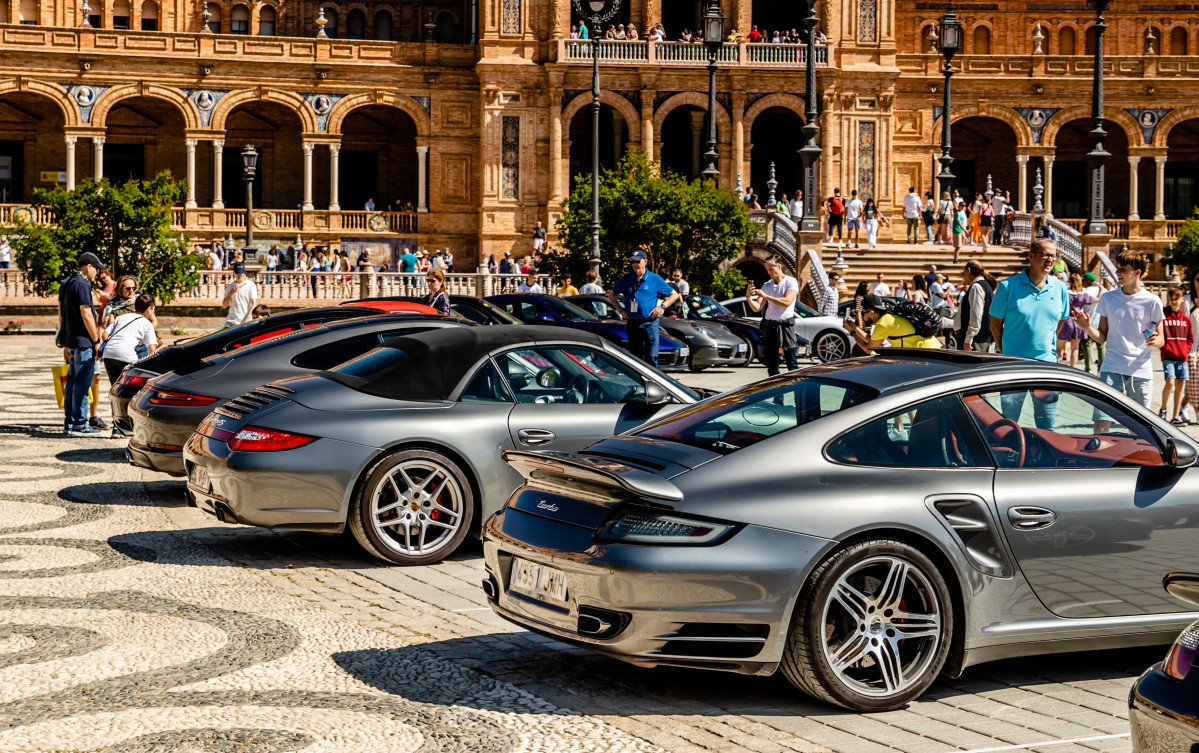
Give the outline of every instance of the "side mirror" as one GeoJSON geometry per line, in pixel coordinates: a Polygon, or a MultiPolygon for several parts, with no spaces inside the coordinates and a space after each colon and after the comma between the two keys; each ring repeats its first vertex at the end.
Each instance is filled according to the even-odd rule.
{"type": "Polygon", "coordinates": [[[1165,459],[1168,465],[1177,468],[1187,468],[1194,464],[1199,456],[1199,451],[1189,442],[1171,437],[1166,440],[1165,447],[1165,459]]]}
{"type": "Polygon", "coordinates": [[[644,402],[649,405],[659,405],[669,402],[670,398],[663,387],[655,381],[647,380],[645,385],[644,402]]]}
{"type": "Polygon", "coordinates": [[[1163,585],[1166,591],[1175,597],[1189,603],[1199,605],[1199,575],[1191,573],[1171,573],[1164,578],[1163,585]]]}

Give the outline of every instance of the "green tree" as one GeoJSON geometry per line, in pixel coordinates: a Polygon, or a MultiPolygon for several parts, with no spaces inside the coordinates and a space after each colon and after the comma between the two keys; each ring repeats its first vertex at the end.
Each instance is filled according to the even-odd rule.
{"type": "Polygon", "coordinates": [[[127,274],[137,276],[141,290],[167,303],[198,282],[198,270],[205,266],[203,256],[187,253],[189,237],[172,229],[173,207],[181,203],[186,191],[186,183],[175,182],[169,172],[163,172],[151,180],[114,184],[105,179],[98,181],[87,179],[70,192],[61,187],[35,190],[33,203],[35,207],[48,209],[53,222],[45,226],[27,222],[19,224],[8,232],[16,261],[30,287],[40,296],[56,295],[61,282],[74,271],[76,257],[85,252],[94,253],[111,268],[117,277],[127,274]]]}
{"type": "MultiPolygon", "coordinates": [[[[679,267],[694,289],[720,295],[739,290],[731,287],[740,277],[739,273],[722,273],[720,263],[740,256],[757,231],[749,219],[744,203],[730,190],[662,171],[658,162],[649,160],[640,150],[629,149],[614,170],[605,170],[600,179],[601,272],[605,287],[610,287],[627,268],[627,257],[637,247],[648,251],[650,269],[679,267]]],[[[592,189],[590,175],[577,175],[573,191],[564,204],[564,213],[555,226],[565,250],[561,265],[579,280],[589,268],[592,189]]]]}
{"type": "Polygon", "coordinates": [[[1187,270],[1183,280],[1191,280],[1199,267],[1199,208],[1195,208],[1191,215],[1178,230],[1176,241],[1165,249],[1165,260],[1169,263],[1187,270]]]}

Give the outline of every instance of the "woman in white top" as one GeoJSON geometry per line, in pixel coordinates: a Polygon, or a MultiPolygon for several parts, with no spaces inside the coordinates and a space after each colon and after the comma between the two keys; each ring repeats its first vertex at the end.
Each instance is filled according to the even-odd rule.
{"type": "MultiPolygon", "coordinates": [[[[137,349],[138,345],[145,345],[148,355],[157,349],[158,341],[152,321],[154,314],[154,298],[144,293],[137,296],[134,301],[134,311],[117,315],[101,333],[102,341],[99,354],[111,384],[115,384],[126,366],[138,360],[137,349]]],[[[114,427],[114,436],[120,431],[114,427]]]]}

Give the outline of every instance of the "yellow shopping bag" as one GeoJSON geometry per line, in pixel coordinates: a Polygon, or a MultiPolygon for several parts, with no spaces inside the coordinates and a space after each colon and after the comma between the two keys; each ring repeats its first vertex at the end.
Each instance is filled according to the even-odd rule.
{"type": "MultiPolygon", "coordinates": [[[[65,404],[65,384],[69,371],[69,364],[65,363],[51,368],[52,372],[56,399],[59,409],[63,409],[65,404]]],[[[89,400],[93,402],[98,401],[98,389],[94,380],[89,390],[89,400]]]]}

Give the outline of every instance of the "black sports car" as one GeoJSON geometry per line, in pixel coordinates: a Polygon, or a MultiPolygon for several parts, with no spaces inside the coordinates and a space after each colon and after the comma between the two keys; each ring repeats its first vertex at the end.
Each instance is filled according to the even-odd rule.
{"type": "MultiPolygon", "coordinates": [[[[1199,750],[1199,620],[1181,632],[1163,661],[1145,671],[1133,686],[1129,700],[1129,714],[1134,752],[1139,753],[1194,753],[1199,750]]],[[[1164,578],[1164,587],[1168,593],[1189,603],[1199,605],[1199,573],[1172,573],[1164,578]]]]}

